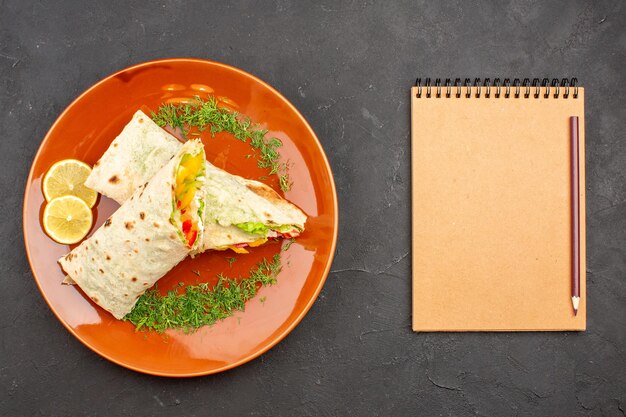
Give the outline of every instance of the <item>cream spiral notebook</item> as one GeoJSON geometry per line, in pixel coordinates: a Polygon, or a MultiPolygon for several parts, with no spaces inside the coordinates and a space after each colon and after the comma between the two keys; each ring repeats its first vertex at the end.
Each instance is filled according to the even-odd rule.
{"type": "Polygon", "coordinates": [[[495,331],[584,330],[586,326],[585,244],[585,178],[584,91],[575,80],[498,80],[428,80],[419,80],[411,90],[412,148],[412,198],[413,330],[418,331],[495,331]],[[579,117],[580,291],[580,304],[577,317],[573,313],[571,297],[572,275],[572,190],[570,130],[569,120],[572,115],[579,117]]]}

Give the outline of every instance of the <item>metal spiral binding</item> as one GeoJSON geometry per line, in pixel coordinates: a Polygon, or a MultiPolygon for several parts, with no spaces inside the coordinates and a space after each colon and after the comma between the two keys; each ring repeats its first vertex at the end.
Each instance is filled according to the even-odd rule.
{"type": "Polygon", "coordinates": [[[496,99],[501,97],[504,88],[504,98],[520,98],[523,90],[523,98],[530,98],[532,92],[534,98],[539,98],[543,87],[544,90],[543,98],[549,98],[551,92],[553,98],[561,98],[568,99],[570,96],[570,88],[573,89],[572,98],[578,98],[578,82],[577,78],[571,78],[555,79],[543,78],[540,82],[539,78],[535,78],[531,81],[529,78],[525,78],[521,82],[519,78],[513,79],[513,82],[507,78],[502,82],[496,77],[492,83],[490,78],[481,79],[476,77],[472,83],[471,78],[465,78],[462,84],[460,77],[453,80],[447,77],[443,82],[441,78],[437,78],[433,84],[430,78],[426,78],[423,84],[421,78],[417,78],[415,85],[417,88],[416,98],[421,98],[423,94],[427,98],[433,97],[432,87],[434,86],[435,91],[434,95],[437,99],[442,97],[442,84],[445,88],[445,97],[449,99],[452,95],[452,89],[456,88],[455,97],[460,98],[465,88],[465,98],[471,98],[472,88],[475,88],[475,97],[480,98],[482,94],[486,98],[491,98],[492,86],[495,91],[493,95],[496,99]]]}

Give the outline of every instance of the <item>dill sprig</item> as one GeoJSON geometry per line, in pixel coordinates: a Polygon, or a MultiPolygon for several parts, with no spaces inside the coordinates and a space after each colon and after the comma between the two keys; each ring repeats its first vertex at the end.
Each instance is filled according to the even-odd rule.
{"type": "Polygon", "coordinates": [[[191,103],[179,104],[163,104],[156,113],[152,113],[151,118],[161,127],[168,125],[175,129],[179,128],[186,136],[193,126],[202,132],[208,128],[213,136],[217,133],[227,132],[233,135],[236,139],[250,144],[258,157],[257,164],[259,168],[267,169],[270,175],[277,175],[280,188],[285,192],[290,190],[292,184],[289,178],[287,163],[280,162],[280,154],[277,150],[284,144],[277,138],[266,138],[267,130],[261,129],[257,125],[253,125],[251,120],[237,112],[232,111],[222,107],[218,107],[218,100],[212,95],[205,101],[197,95],[191,103]]]}
{"type": "Polygon", "coordinates": [[[292,239],[287,240],[282,249],[283,251],[287,251],[296,240],[295,238],[290,238],[292,239]]]}
{"type": "Polygon", "coordinates": [[[139,330],[152,330],[161,333],[168,329],[180,329],[186,332],[192,332],[205,325],[211,325],[232,315],[237,311],[244,311],[246,302],[254,297],[261,286],[273,285],[281,269],[280,254],[276,254],[270,261],[265,258],[252,269],[248,278],[231,279],[219,273],[217,284],[211,288],[205,283],[185,287],[184,293],[179,293],[177,289],[169,291],[166,295],[161,295],[156,287],[149,290],[140,297],[132,311],[125,316],[124,320],[130,321],[139,330]]]}

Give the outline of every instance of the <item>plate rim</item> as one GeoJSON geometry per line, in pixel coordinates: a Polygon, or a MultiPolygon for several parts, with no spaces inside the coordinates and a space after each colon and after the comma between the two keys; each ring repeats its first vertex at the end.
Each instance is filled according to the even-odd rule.
{"type": "Polygon", "coordinates": [[[129,66],[115,72],[99,80],[85,90],[66,106],[47,131],[32,160],[24,191],[22,214],[22,225],[25,250],[32,276],[47,305],[62,325],[78,340],[85,346],[100,356],[122,367],[141,373],[157,376],[178,378],[204,376],[223,372],[240,366],[257,358],[281,342],[302,320],[317,299],[329,274],[335,256],[339,227],[338,198],[332,169],[319,139],[308,122],[295,106],[277,90],[266,82],[254,75],[234,66],[211,60],[196,58],[165,58],[147,61],[129,66]],[[27,237],[27,201],[33,179],[34,164],[39,158],[44,146],[50,139],[50,134],[71,109],[84,97],[102,84],[125,72],[158,64],[177,63],[188,62],[212,65],[236,72],[243,76],[251,79],[267,88],[294,111],[314,139],[314,143],[320,152],[322,161],[330,177],[330,188],[334,213],[333,220],[333,232],[329,256],[317,286],[304,308],[291,324],[266,345],[253,353],[231,363],[213,369],[195,372],[185,372],[179,373],[148,370],[127,363],[92,346],[77,334],[74,330],[59,314],[52,306],[38,279],[34,269],[27,237]]]}

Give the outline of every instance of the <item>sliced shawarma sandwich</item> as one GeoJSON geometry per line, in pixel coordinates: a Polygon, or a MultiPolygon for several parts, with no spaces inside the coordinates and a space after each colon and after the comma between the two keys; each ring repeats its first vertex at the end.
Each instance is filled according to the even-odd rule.
{"type": "MultiPolygon", "coordinates": [[[[304,230],[307,217],[300,209],[283,198],[270,187],[260,182],[233,175],[205,161],[205,180],[203,185],[205,198],[204,211],[204,231],[202,241],[192,255],[208,250],[220,250],[231,249],[239,253],[247,253],[246,247],[259,246],[271,238],[298,237],[304,230]]],[[[164,164],[183,144],[160,127],[142,112],[138,111],[130,122],[113,142],[98,162],[86,182],[87,186],[122,203],[134,192],[136,186],[145,182],[160,168],[159,162],[164,164]],[[113,184],[111,179],[119,180],[113,184]]]]}
{"type": "Polygon", "coordinates": [[[303,231],[306,217],[299,209],[276,193],[272,188],[262,183],[233,175],[206,162],[205,169],[205,231],[203,240],[198,252],[202,252],[211,249],[222,250],[231,249],[239,253],[246,253],[246,246],[259,246],[271,238],[286,238],[297,237],[303,231]]]}
{"type": "Polygon", "coordinates": [[[145,183],[155,175],[157,171],[171,159],[181,147],[181,142],[156,124],[146,114],[139,110],[133,116],[131,120],[114,140],[100,159],[94,166],[90,176],[85,180],[85,185],[111,198],[121,204],[129,198],[137,188],[145,183]]]}
{"type": "Polygon", "coordinates": [[[119,319],[131,311],[140,296],[191,252],[197,250],[202,245],[204,200],[203,190],[205,159],[204,148],[199,140],[186,142],[173,156],[148,182],[140,186],[102,226],[89,238],[58,261],[72,281],[76,284],[97,304],[119,319]]]}

